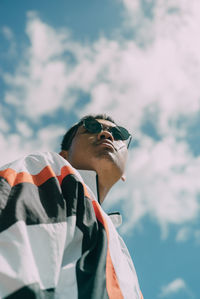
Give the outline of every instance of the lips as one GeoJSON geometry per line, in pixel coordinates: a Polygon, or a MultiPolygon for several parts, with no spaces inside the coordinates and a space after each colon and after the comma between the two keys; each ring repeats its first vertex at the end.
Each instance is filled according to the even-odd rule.
{"type": "Polygon", "coordinates": [[[98,142],[97,141],[97,145],[102,146],[109,148],[113,150],[115,150],[115,148],[113,144],[110,140],[106,139],[105,139],[103,140],[102,140],[98,142]]]}

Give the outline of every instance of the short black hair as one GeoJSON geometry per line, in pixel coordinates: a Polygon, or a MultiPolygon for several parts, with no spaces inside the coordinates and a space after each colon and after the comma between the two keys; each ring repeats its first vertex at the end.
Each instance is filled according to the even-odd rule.
{"type": "Polygon", "coordinates": [[[96,115],[89,114],[91,115],[87,115],[81,118],[79,122],[74,125],[67,131],[63,137],[61,144],[61,150],[69,150],[70,147],[73,139],[74,138],[79,127],[80,126],[82,125],[83,121],[84,120],[91,117],[95,119],[101,119],[109,121],[115,124],[116,124],[114,120],[109,116],[105,114],[94,114],[96,115]]]}

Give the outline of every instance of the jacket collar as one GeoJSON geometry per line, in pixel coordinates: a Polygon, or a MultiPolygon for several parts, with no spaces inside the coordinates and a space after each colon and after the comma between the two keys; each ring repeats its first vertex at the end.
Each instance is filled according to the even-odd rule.
{"type": "MultiPolygon", "coordinates": [[[[93,199],[99,202],[100,205],[98,186],[98,176],[96,172],[91,170],[78,170],[78,171],[82,178],[84,182],[87,186],[88,191],[93,199]]],[[[109,217],[113,223],[115,227],[119,227],[122,223],[122,217],[120,213],[118,212],[114,212],[108,214],[109,217]]]]}

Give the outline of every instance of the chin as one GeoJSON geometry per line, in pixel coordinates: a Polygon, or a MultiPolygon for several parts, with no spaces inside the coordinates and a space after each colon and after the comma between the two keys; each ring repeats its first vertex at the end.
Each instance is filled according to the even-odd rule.
{"type": "Polygon", "coordinates": [[[106,169],[108,172],[112,171],[112,173],[120,177],[118,178],[120,179],[123,173],[122,168],[123,167],[120,167],[119,161],[114,157],[111,155],[104,155],[106,156],[101,156],[95,164],[99,166],[98,168],[106,169]]]}

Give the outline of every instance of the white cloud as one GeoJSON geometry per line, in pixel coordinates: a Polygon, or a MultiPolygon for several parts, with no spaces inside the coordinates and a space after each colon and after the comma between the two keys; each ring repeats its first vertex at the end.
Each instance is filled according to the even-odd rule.
{"type": "Polygon", "coordinates": [[[62,127],[54,125],[50,125],[43,128],[39,130],[35,136],[31,138],[33,134],[32,130],[30,128],[26,123],[22,122],[17,122],[18,133],[8,134],[0,134],[1,153],[0,160],[0,166],[17,159],[22,156],[38,150],[45,151],[53,151],[60,152],[60,147],[61,139],[64,133],[65,133],[65,129],[62,127]]]}
{"type": "Polygon", "coordinates": [[[68,37],[68,32],[63,32],[57,33],[54,29],[44,23],[33,13],[29,13],[29,15],[26,32],[30,40],[31,46],[24,50],[24,60],[20,62],[14,75],[8,74],[4,74],[4,80],[10,88],[6,93],[5,97],[5,101],[10,104],[15,105],[17,109],[24,112],[28,116],[36,121],[41,116],[52,112],[60,106],[65,96],[67,84],[66,80],[67,66],[61,56],[64,50],[63,44],[68,37]]]}
{"type": "Polygon", "coordinates": [[[16,53],[16,43],[13,32],[8,26],[2,26],[4,27],[0,28],[0,33],[2,33],[4,37],[9,43],[9,47],[8,47],[6,52],[2,53],[2,56],[5,58],[3,59],[13,57],[16,53]]]}
{"type": "Polygon", "coordinates": [[[120,188],[115,195],[119,199],[126,198],[123,204],[123,207],[126,215],[127,221],[122,228],[122,232],[126,232],[132,230],[140,221],[145,215],[149,215],[159,223],[162,229],[164,239],[167,235],[167,228],[169,223],[173,224],[180,225],[197,219],[199,214],[199,203],[197,197],[200,187],[197,173],[200,165],[200,159],[193,158],[186,150],[186,144],[176,143],[173,139],[169,138],[158,143],[154,143],[143,140],[143,144],[132,152],[127,171],[126,194],[121,194],[120,188]]]}
{"type": "Polygon", "coordinates": [[[30,51],[33,53],[31,53],[35,60],[37,60],[42,63],[50,62],[49,61],[49,59],[53,58],[57,55],[63,54],[63,50],[62,43],[66,38],[68,34],[66,31],[65,34],[58,33],[52,28],[43,22],[38,18],[37,14],[33,12],[29,12],[28,15],[29,18],[26,30],[27,34],[29,37],[31,42],[31,46],[30,51]]]}
{"type": "Polygon", "coordinates": [[[2,30],[2,32],[4,36],[7,40],[13,40],[13,34],[12,30],[8,27],[7,26],[3,26],[1,32],[2,30]]]}
{"type": "Polygon", "coordinates": [[[160,295],[161,298],[168,297],[170,295],[175,294],[181,291],[182,290],[186,290],[186,284],[184,280],[180,278],[178,278],[176,279],[167,285],[162,287],[162,289],[160,295]]]}
{"type": "Polygon", "coordinates": [[[180,242],[184,242],[188,240],[191,235],[192,235],[191,230],[189,227],[185,227],[181,228],[178,232],[176,236],[176,241],[180,242]]]}
{"type": "Polygon", "coordinates": [[[0,131],[3,132],[8,132],[9,128],[9,124],[8,123],[1,114],[0,123],[0,131]]]}
{"type": "MultiPolygon", "coordinates": [[[[17,76],[4,76],[7,83],[17,87],[6,96],[8,100],[20,97],[21,107],[25,107],[26,113],[34,118],[51,112],[57,107],[62,106],[70,108],[76,103],[76,97],[71,101],[70,89],[78,88],[90,93],[93,101],[85,110],[112,110],[116,116],[121,116],[125,119],[134,119],[130,125],[136,127],[140,123],[143,109],[148,106],[157,104],[162,112],[162,117],[160,121],[160,129],[164,131],[169,129],[168,121],[179,114],[187,114],[199,109],[200,103],[198,89],[196,83],[200,78],[200,74],[196,73],[197,65],[191,65],[191,56],[198,58],[196,49],[195,55],[187,47],[183,48],[182,44],[187,41],[185,36],[190,36],[190,22],[185,30],[174,33],[175,37],[156,35],[153,43],[144,49],[139,48],[135,42],[130,40],[111,41],[104,38],[101,38],[91,45],[84,45],[74,42],[67,31],[61,30],[57,32],[38,18],[36,14],[30,13],[27,26],[27,33],[32,46],[26,51],[26,61],[17,69],[17,76]],[[67,51],[72,52],[76,62],[73,67],[62,59],[62,54],[67,51]],[[23,86],[24,90],[21,97],[19,91],[23,86]],[[191,79],[191,75],[196,76],[195,81],[191,79]]],[[[200,42],[194,47],[200,49],[200,42]]]]}
{"type": "Polygon", "coordinates": [[[13,160],[15,160],[18,158],[31,151],[31,144],[27,145],[29,144],[22,142],[24,141],[19,135],[15,134],[3,135],[5,134],[0,134],[1,153],[0,160],[0,165],[3,165],[13,160]]]}
{"type": "Polygon", "coordinates": [[[36,144],[37,146],[37,150],[39,149],[43,150],[51,151],[56,150],[58,153],[60,150],[61,137],[64,135],[66,129],[60,126],[53,125],[49,125],[49,126],[43,128],[38,132],[36,144]]]}
{"type": "Polygon", "coordinates": [[[178,231],[176,237],[176,241],[179,242],[185,242],[189,240],[193,241],[194,240],[197,246],[198,245],[199,247],[200,243],[200,232],[199,228],[195,228],[195,226],[188,226],[184,227],[183,225],[178,231]]]}
{"type": "Polygon", "coordinates": [[[27,122],[22,121],[18,121],[16,124],[17,129],[20,135],[26,137],[31,137],[33,135],[33,131],[29,125],[30,124],[25,123],[27,122]]]}

